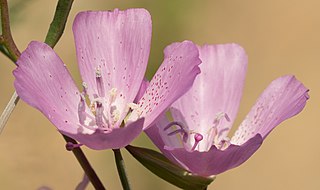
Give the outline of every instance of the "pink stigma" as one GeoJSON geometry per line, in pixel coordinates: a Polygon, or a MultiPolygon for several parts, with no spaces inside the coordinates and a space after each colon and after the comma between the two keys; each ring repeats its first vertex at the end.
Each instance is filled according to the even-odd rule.
{"type": "Polygon", "coordinates": [[[191,150],[192,151],[194,151],[196,147],[199,143],[202,139],[203,141],[203,135],[199,134],[201,133],[196,133],[194,136],[195,143],[194,144],[191,150]]]}

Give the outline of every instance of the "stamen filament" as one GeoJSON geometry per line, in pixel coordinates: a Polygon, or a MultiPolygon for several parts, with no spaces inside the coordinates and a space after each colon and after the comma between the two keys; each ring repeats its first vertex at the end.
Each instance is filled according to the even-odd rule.
{"type": "Polygon", "coordinates": [[[85,105],[85,99],[83,95],[81,93],[80,97],[80,101],[78,105],[78,111],[79,123],[82,125],[84,125],[84,122],[86,118],[85,105]]]}
{"type": "Polygon", "coordinates": [[[100,128],[104,127],[103,126],[103,110],[104,110],[103,106],[101,102],[96,102],[97,107],[96,108],[96,125],[100,128]]]}
{"type": "Polygon", "coordinates": [[[102,70],[98,69],[96,71],[96,82],[97,86],[98,94],[100,97],[104,97],[105,96],[105,92],[102,78],[101,71],[102,70]]]}

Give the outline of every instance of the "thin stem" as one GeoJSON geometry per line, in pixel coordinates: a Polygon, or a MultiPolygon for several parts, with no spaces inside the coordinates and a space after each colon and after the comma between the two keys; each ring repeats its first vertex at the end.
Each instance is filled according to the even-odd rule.
{"type": "Polygon", "coordinates": [[[59,0],[55,11],[54,17],[51,23],[48,31],[46,36],[45,43],[52,47],[53,48],[59,40],[62,35],[64,31],[68,16],[72,6],[74,0],[59,0]]]}
{"type": "Polygon", "coordinates": [[[118,172],[121,182],[122,186],[124,190],[129,190],[131,189],[130,186],[127,175],[125,169],[125,164],[123,159],[121,153],[120,149],[113,149],[115,157],[116,164],[118,172]]]}
{"type": "Polygon", "coordinates": [[[2,43],[5,47],[10,55],[11,58],[14,62],[15,63],[20,55],[20,52],[17,47],[13,39],[10,28],[10,22],[8,9],[8,5],[7,0],[0,0],[1,17],[2,31],[2,35],[1,41],[2,43]]]}
{"type": "MultiPolygon", "coordinates": [[[[105,188],[97,175],[91,166],[85,155],[81,149],[82,148],[78,147],[72,150],[73,153],[80,164],[85,173],[94,187],[96,189],[101,190],[105,190],[105,188]]],[[[63,135],[63,136],[66,141],[66,142],[70,142],[74,144],[77,144],[77,142],[73,139],[67,136],[63,135]]]]}
{"type": "Polygon", "coordinates": [[[6,124],[10,116],[13,111],[19,100],[19,98],[15,91],[12,96],[4,110],[0,117],[0,135],[1,133],[4,128],[4,127],[6,124]]]}

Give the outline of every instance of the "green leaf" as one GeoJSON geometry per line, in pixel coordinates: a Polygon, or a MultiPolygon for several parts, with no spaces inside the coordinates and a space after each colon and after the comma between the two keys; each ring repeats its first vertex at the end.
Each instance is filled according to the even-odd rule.
{"type": "Polygon", "coordinates": [[[216,178],[214,177],[210,177],[208,178],[200,176],[194,175],[188,171],[173,163],[160,153],[156,151],[150,149],[138,147],[133,147],[135,146],[127,145],[126,148],[132,156],[140,162],[144,166],[153,173],[159,177],[172,184],[183,189],[201,190],[206,189],[209,184],[216,178]]]}
{"type": "Polygon", "coordinates": [[[52,47],[54,47],[59,40],[62,35],[64,31],[68,16],[72,6],[72,4],[74,0],[59,0],[57,5],[54,17],[52,22],[50,25],[45,41],[45,43],[52,47]]]}

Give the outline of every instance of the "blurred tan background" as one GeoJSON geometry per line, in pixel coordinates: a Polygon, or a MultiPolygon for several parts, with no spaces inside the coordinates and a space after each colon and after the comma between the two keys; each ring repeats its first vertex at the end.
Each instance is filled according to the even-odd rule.
{"type": "MultiPolygon", "coordinates": [[[[152,76],[162,59],[162,51],[165,46],[173,42],[188,39],[200,44],[226,43],[233,42],[238,43],[244,47],[249,57],[249,64],[244,93],[238,118],[234,127],[236,128],[265,87],[274,79],[284,74],[293,74],[309,88],[311,97],[306,107],[301,114],[283,123],[268,137],[259,151],[248,161],[239,167],[219,175],[214,183],[208,188],[224,190],[234,189],[257,190],[282,189],[299,190],[303,189],[314,190],[320,189],[320,146],[319,138],[320,128],[319,124],[320,84],[320,1],[316,0],[301,1],[297,0],[228,0],[204,0],[200,1],[176,0],[133,0],[129,1],[105,0],[93,1],[75,0],[64,35],[55,49],[67,65],[80,85],[80,79],[76,62],[75,50],[71,28],[73,20],[77,12],[85,10],[102,10],[118,8],[143,7],[150,11],[153,21],[153,39],[148,71],[148,77],[152,76]]],[[[72,154],[64,149],[65,142],[49,121],[39,112],[21,101],[0,137],[0,189],[36,189],[44,184],[54,189],[73,189],[82,177],[82,171],[72,154]]],[[[56,0],[45,1],[37,0],[9,0],[12,13],[11,15],[13,36],[20,50],[25,49],[30,40],[43,41],[54,12],[56,0]]],[[[178,189],[153,175],[123,150],[132,187],[137,190],[158,189],[178,189]]],[[[114,162],[112,151],[95,151],[84,148],[88,157],[107,189],[121,189],[114,162]]],[[[15,66],[4,56],[0,54],[0,110],[3,110],[13,91],[13,77],[11,73],[15,66]]],[[[153,147],[144,134],[132,143],[141,146],[153,147]]],[[[91,185],[88,189],[94,189],[91,185]]]]}

